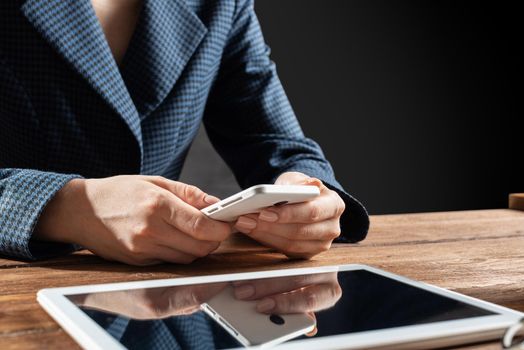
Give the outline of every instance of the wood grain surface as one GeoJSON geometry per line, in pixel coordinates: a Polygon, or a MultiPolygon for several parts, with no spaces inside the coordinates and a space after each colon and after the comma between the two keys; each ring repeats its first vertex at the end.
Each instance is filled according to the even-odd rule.
{"type": "Polygon", "coordinates": [[[524,193],[516,193],[514,194],[510,194],[509,201],[509,208],[512,209],[519,210],[523,210],[524,212],[524,193]]]}
{"type": "MultiPolygon", "coordinates": [[[[291,260],[240,235],[235,236],[213,254],[187,266],[167,264],[150,267],[135,267],[103,260],[85,251],[40,262],[25,262],[0,258],[0,349],[76,349],[77,345],[47,314],[36,302],[36,292],[43,288],[99,283],[179,277],[219,273],[252,271],[256,270],[355,263],[370,265],[415,279],[519,310],[524,312],[524,211],[508,209],[372,216],[370,233],[364,242],[352,245],[334,244],[331,250],[309,261],[291,260]]],[[[468,346],[467,349],[497,349],[498,344],[468,346]]]]}

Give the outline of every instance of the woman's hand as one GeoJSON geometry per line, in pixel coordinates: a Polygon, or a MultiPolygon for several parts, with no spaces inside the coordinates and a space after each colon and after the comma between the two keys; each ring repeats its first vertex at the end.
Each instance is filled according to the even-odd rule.
{"type": "MultiPolygon", "coordinates": [[[[235,297],[240,300],[257,300],[256,308],[258,312],[266,314],[285,314],[302,313],[306,314],[316,322],[315,312],[333,307],[338,301],[342,295],[342,290],[338,282],[337,272],[330,272],[315,274],[240,281],[233,282],[235,297]]],[[[313,331],[307,334],[309,337],[315,335],[317,331],[317,324],[313,331]]]]}
{"type": "Polygon", "coordinates": [[[274,184],[297,185],[309,185],[318,186],[320,190],[320,196],[308,202],[284,205],[279,207],[270,207],[257,214],[249,214],[238,218],[235,224],[236,229],[263,244],[275,248],[290,257],[310,258],[329,249],[334,239],[340,235],[340,217],[345,209],[345,204],[338,194],[328,188],[319,180],[297,172],[286,172],[279,176],[274,184]]]}
{"type": "Polygon", "coordinates": [[[184,315],[188,315],[200,310],[200,305],[213,296],[219,293],[228,284],[223,282],[221,283],[211,283],[196,285],[154,288],[95,293],[72,296],[71,299],[77,305],[87,308],[122,315],[137,320],[146,320],[161,319],[173,316],[184,315]]]}
{"type": "Polygon", "coordinates": [[[45,208],[41,216],[34,234],[35,239],[78,244],[107,259],[119,261],[135,265],[148,265],[162,262],[189,263],[214,251],[232,232],[229,224],[207,218],[200,209],[218,201],[218,198],[206,194],[197,187],[155,176],[128,175],[98,179],[72,180],[61,189],[45,208]]]}

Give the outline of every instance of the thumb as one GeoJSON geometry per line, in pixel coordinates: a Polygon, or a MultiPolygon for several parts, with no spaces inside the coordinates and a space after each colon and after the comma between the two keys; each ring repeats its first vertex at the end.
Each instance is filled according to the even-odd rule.
{"type": "Polygon", "coordinates": [[[181,199],[186,203],[198,209],[202,209],[206,207],[219,201],[219,198],[208,194],[203,191],[196,186],[183,183],[182,182],[174,181],[160,177],[148,177],[147,180],[158,186],[163,188],[169,191],[181,199]]]}
{"type": "Polygon", "coordinates": [[[298,172],[285,172],[279,176],[275,182],[275,184],[280,185],[313,185],[321,188],[322,184],[322,181],[316,178],[311,177],[305,174],[298,172]]]}

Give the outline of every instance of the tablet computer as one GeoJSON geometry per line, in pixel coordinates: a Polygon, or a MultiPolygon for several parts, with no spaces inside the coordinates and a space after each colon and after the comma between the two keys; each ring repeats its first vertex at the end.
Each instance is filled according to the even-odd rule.
{"type": "Polygon", "coordinates": [[[343,265],[296,269],[289,269],[157,280],[56,288],[40,290],[37,297],[39,303],[84,349],[156,349],[171,348],[194,349],[217,349],[276,346],[283,349],[319,349],[424,348],[448,346],[501,338],[506,328],[519,321],[523,313],[413,280],[365,265],[343,265]],[[268,306],[267,299],[273,308],[263,312],[262,305],[268,306]]]}

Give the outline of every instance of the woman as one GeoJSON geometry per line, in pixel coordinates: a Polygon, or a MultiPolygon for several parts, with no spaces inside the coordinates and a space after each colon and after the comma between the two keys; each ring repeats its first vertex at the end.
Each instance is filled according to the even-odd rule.
{"type": "Polygon", "coordinates": [[[27,0],[23,2],[5,1],[0,5],[0,121],[0,254],[12,257],[34,259],[65,253],[82,246],[105,258],[140,265],[164,262],[188,263],[215,250],[233,231],[237,230],[292,257],[308,258],[328,249],[333,241],[354,242],[364,238],[369,225],[366,210],[339,185],[328,162],[317,144],[304,136],[277,76],[255,14],[252,1],[170,0],[51,0],[47,1],[27,0]],[[193,186],[177,182],[186,153],[202,121],[215,148],[232,169],[242,188],[261,183],[311,184],[320,187],[321,196],[311,202],[268,209],[259,214],[240,217],[233,226],[207,218],[198,210],[219,200],[193,186]]]}

